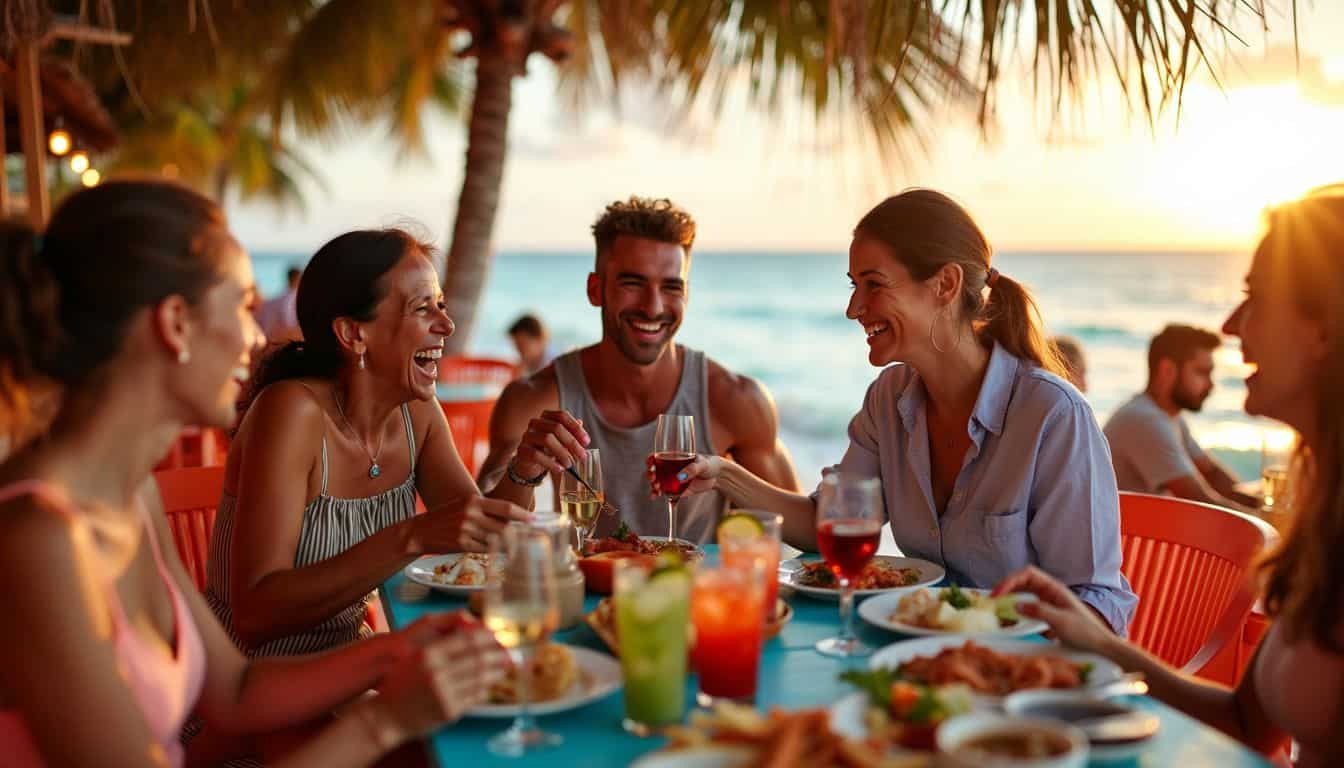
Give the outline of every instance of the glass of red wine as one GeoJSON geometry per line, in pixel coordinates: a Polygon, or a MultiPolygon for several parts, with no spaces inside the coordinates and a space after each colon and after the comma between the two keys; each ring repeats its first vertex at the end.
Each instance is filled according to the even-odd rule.
{"type": "Polygon", "coordinates": [[[867,656],[873,651],[853,634],[852,623],[854,583],[874,556],[878,548],[883,517],[879,480],[840,473],[830,473],[823,480],[818,500],[817,519],[818,546],[827,566],[839,581],[841,629],[840,635],[819,641],[814,648],[825,655],[845,658],[867,656]]]}
{"type": "Polygon", "coordinates": [[[679,478],[680,472],[696,458],[694,420],[692,416],[663,414],[658,417],[653,452],[655,477],[668,502],[669,527],[668,540],[676,538],[676,507],[689,482],[679,478]]]}

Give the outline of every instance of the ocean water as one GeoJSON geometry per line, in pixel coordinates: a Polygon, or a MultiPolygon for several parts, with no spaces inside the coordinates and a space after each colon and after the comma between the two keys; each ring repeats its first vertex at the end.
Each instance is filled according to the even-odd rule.
{"type": "MultiPolygon", "coordinates": [[[[844,316],[849,290],[844,253],[697,253],[692,264],[690,302],[677,340],[702,349],[725,366],[761,380],[774,395],[780,415],[782,439],[791,452],[805,487],[817,482],[820,468],[840,460],[846,445],[846,427],[878,371],[867,363],[867,348],[861,328],[844,316]]],[[[1238,301],[1249,254],[1196,252],[1152,253],[1048,253],[1008,252],[996,256],[995,266],[1033,289],[1050,333],[1069,333],[1082,341],[1088,361],[1089,401],[1101,421],[1145,385],[1147,340],[1169,321],[1218,328],[1238,301]]],[[[592,266],[591,253],[501,253],[496,257],[472,347],[477,355],[513,357],[505,329],[521,312],[535,312],[550,326],[556,352],[595,342],[600,337],[599,311],[586,303],[585,278],[592,266]]],[[[1197,439],[1244,478],[1258,477],[1262,438],[1282,442],[1286,432],[1242,413],[1245,370],[1234,338],[1216,353],[1215,389],[1200,413],[1187,415],[1197,439]]],[[[281,289],[285,267],[306,259],[304,255],[257,252],[253,257],[260,286],[268,297],[281,289]]]]}

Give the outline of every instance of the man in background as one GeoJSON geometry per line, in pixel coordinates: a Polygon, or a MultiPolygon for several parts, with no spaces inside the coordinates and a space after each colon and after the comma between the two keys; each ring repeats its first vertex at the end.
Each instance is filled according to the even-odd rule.
{"type": "Polygon", "coordinates": [[[1068,380],[1082,393],[1087,394],[1087,366],[1081,343],[1073,337],[1065,335],[1059,335],[1050,339],[1050,343],[1064,362],[1068,380]]]}
{"type": "Polygon", "coordinates": [[[552,359],[549,346],[549,332],[538,317],[529,313],[521,316],[509,327],[508,333],[519,355],[521,375],[529,376],[545,367],[552,359]]]}
{"type": "Polygon", "coordinates": [[[291,266],[287,272],[287,288],[283,293],[264,302],[256,313],[256,318],[269,342],[279,342],[302,339],[298,324],[296,304],[297,292],[302,270],[296,266],[291,266]]]}
{"type": "Polygon", "coordinates": [[[1186,325],[1169,325],[1151,340],[1148,357],[1149,375],[1146,389],[1118,409],[1103,428],[1110,445],[1119,490],[1171,495],[1248,512],[1258,505],[1258,500],[1235,489],[1237,478],[1197,445],[1181,412],[1198,412],[1213,388],[1213,352],[1222,344],[1219,336],[1211,331],[1186,325]]]}

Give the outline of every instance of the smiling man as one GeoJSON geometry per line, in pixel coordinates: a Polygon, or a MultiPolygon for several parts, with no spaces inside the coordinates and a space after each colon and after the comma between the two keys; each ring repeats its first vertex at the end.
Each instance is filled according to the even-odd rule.
{"type": "MultiPolygon", "coordinates": [[[[756,475],[777,486],[797,490],[798,484],[791,458],[777,436],[778,416],[769,392],[757,381],[730,371],[696,350],[673,343],[689,300],[689,269],[696,228],[691,214],[665,199],[632,198],[610,204],[592,227],[596,245],[596,264],[586,281],[588,301],[602,312],[601,342],[564,355],[534,375],[513,383],[503,392],[491,419],[490,454],[481,470],[481,486],[524,506],[532,505],[534,489],[548,471],[561,472],[585,449],[599,449],[607,500],[620,511],[620,517],[640,535],[666,535],[668,519],[665,499],[650,499],[645,463],[653,448],[657,416],[664,413],[694,416],[698,453],[729,456],[756,475]]],[[[717,492],[683,498],[678,507],[677,536],[699,543],[711,540],[726,502],[717,492]]],[[[597,523],[595,535],[609,534],[619,522],[608,515],[597,523]]]]}

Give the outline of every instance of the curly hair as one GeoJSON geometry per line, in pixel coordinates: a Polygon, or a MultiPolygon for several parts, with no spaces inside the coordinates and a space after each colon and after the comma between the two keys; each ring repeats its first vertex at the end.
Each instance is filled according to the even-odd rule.
{"type": "Polygon", "coordinates": [[[592,226],[592,232],[596,242],[596,254],[599,267],[604,256],[617,238],[624,235],[678,245],[689,255],[696,235],[696,225],[694,219],[686,210],[665,198],[648,198],[632,196],[627,200],[610,203],[592,226]]]}

